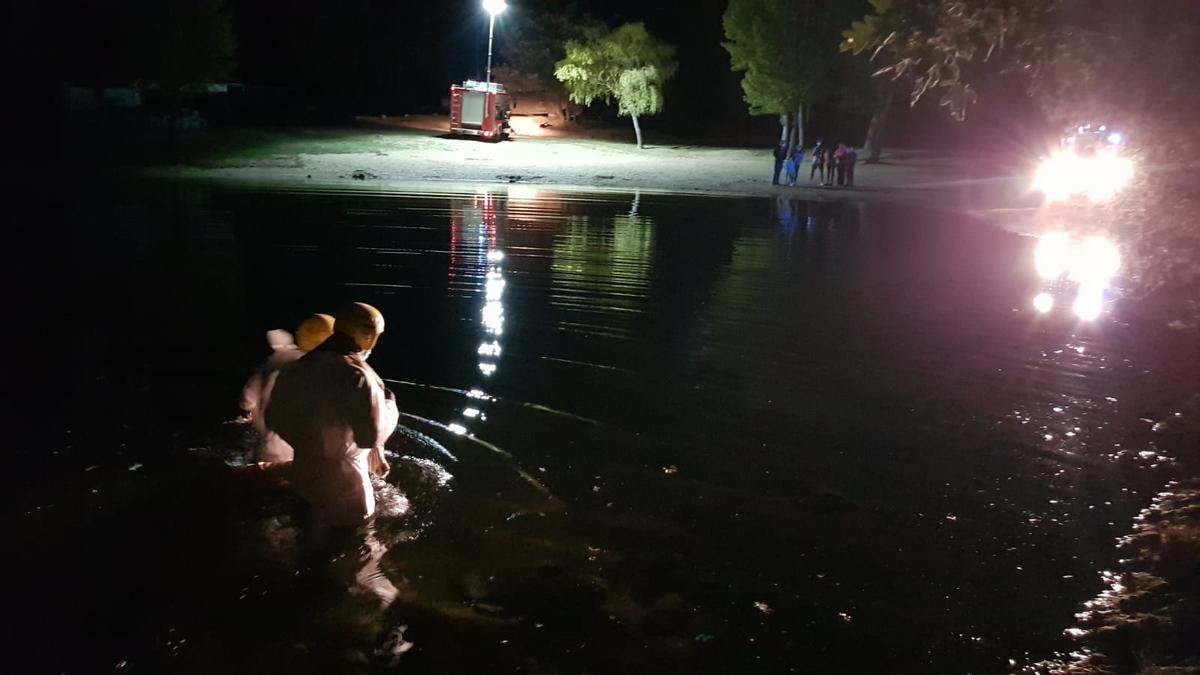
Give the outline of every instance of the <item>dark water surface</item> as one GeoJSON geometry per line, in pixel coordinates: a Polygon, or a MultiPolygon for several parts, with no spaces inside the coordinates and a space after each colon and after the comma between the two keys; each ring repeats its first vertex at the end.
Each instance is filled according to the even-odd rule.
{"type": "Polygon", "coordinates": [[[5,500],[14,568],[8,665],[22,672],[348,672],[394,667],[403,672],[996,672],[1068,648],[1060,633],[1117,557],[1111,543],[1168,480],[1195,470],[1140,419],[1163,416],[1200,377],[1195,347],[1104,319],[1091,326],[1031,311],[1035,280],[1029,240],[947,215],[888,207],[638,195],[541,193],[524,186],[432,195],[234,189],[202,184],[152,183],[82,191],[52,206],[51,222],[61,226],[62,312],[76,328],[72,348],[55,355],[53,431],[18,449],[5,500]],[[377,305],[389,323],[371,361],[396,392],[409,429],[393,438],[394,482],[407,494],[410,509],[342,542],[311,542],[301,504],[244,468],[245,426],[232,423],[241,383],[266,353],[263,333],[351,300],[377,305]],[[369,590],[394,585],[398,599],[383,610],[369,590]]]}

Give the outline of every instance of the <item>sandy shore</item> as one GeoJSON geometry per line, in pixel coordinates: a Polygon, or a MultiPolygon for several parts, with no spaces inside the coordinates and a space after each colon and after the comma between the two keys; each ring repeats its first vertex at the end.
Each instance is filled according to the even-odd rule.
{"type": "Polygon", "coordinates": [[[773,160],[769,149],[720,148],[658,143],[639,150],[630,142],[587,138],[523,137],[502,144],[446,137],[432,120],[417,119],[400,123],[391,120],[347,130],[310,135],[283,132],[260,136],[225,156],[215,153],[199,162],[155,169],[153,173],[257,182],[334,184],[408,188],[422,184],[528,184],[547,188],[663,192],[691,194],[777,197],[822,200],[849,199],[891,202],[968,213],[997,221],[1013,221],[1036,205],[1026,191],[1027,177],[1010,175],[960,159],[894,151],[872,166],[859,162],[854,188],[825,188],[808,181],[808,162],[797,187],[771,185],[773,160]]]}

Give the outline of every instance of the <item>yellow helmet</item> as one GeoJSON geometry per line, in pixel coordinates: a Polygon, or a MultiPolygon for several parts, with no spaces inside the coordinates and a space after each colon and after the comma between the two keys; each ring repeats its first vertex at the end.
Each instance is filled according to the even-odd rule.
{"type": "Polygon", "coordinates": [[[334,333],[335,319],[330,315],[318,313],[310,316],[303,320],[296,331],[296,345],[305,352],[313,350],[334,333]]]}
{"type": "Polygon", "coordinates": [[[335,318],[334,331],[351,337],[362,351],[369,351],[373,349],[379,337],[384,331],[384,319],[380,311],[368,304],[356,302],[339,311],[335,318]]]}

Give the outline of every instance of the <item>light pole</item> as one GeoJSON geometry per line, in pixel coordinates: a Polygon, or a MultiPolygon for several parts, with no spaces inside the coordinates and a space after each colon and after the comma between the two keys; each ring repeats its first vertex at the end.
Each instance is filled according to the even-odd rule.
{"type": "Polygon", "coordinates": [[[486,78],[486,83],[490,90],[490,83],[494,27],[496,15],[502,12],[507,6],[505,0],[483,0],[483,7],[488,13],[490,17],[489,24],[488,53],[487,57],[486,78]]]}

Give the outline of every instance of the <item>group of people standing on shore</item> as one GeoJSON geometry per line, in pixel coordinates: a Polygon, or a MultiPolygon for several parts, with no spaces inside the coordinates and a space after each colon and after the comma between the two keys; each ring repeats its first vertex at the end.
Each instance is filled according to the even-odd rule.
{"type": "MultiPolygon", "coordinates": [[[[814,177],[819,179],[818,185],[829,187],[836,185],[840,187],[853,187],[857,154],[853,147],[844,143],[838,143],[836,147],[824,145],[819,139],[812,150],[809,183],[813,183],[814,177]]],[[[805,155],[804,147],[798,144],[789,152],[788,143],[782,141],[774,150],[775,163],[772,185],[779,185],[781,174],[785,172],[786,185],[795,186],[803,168],[805,155]]]]}

